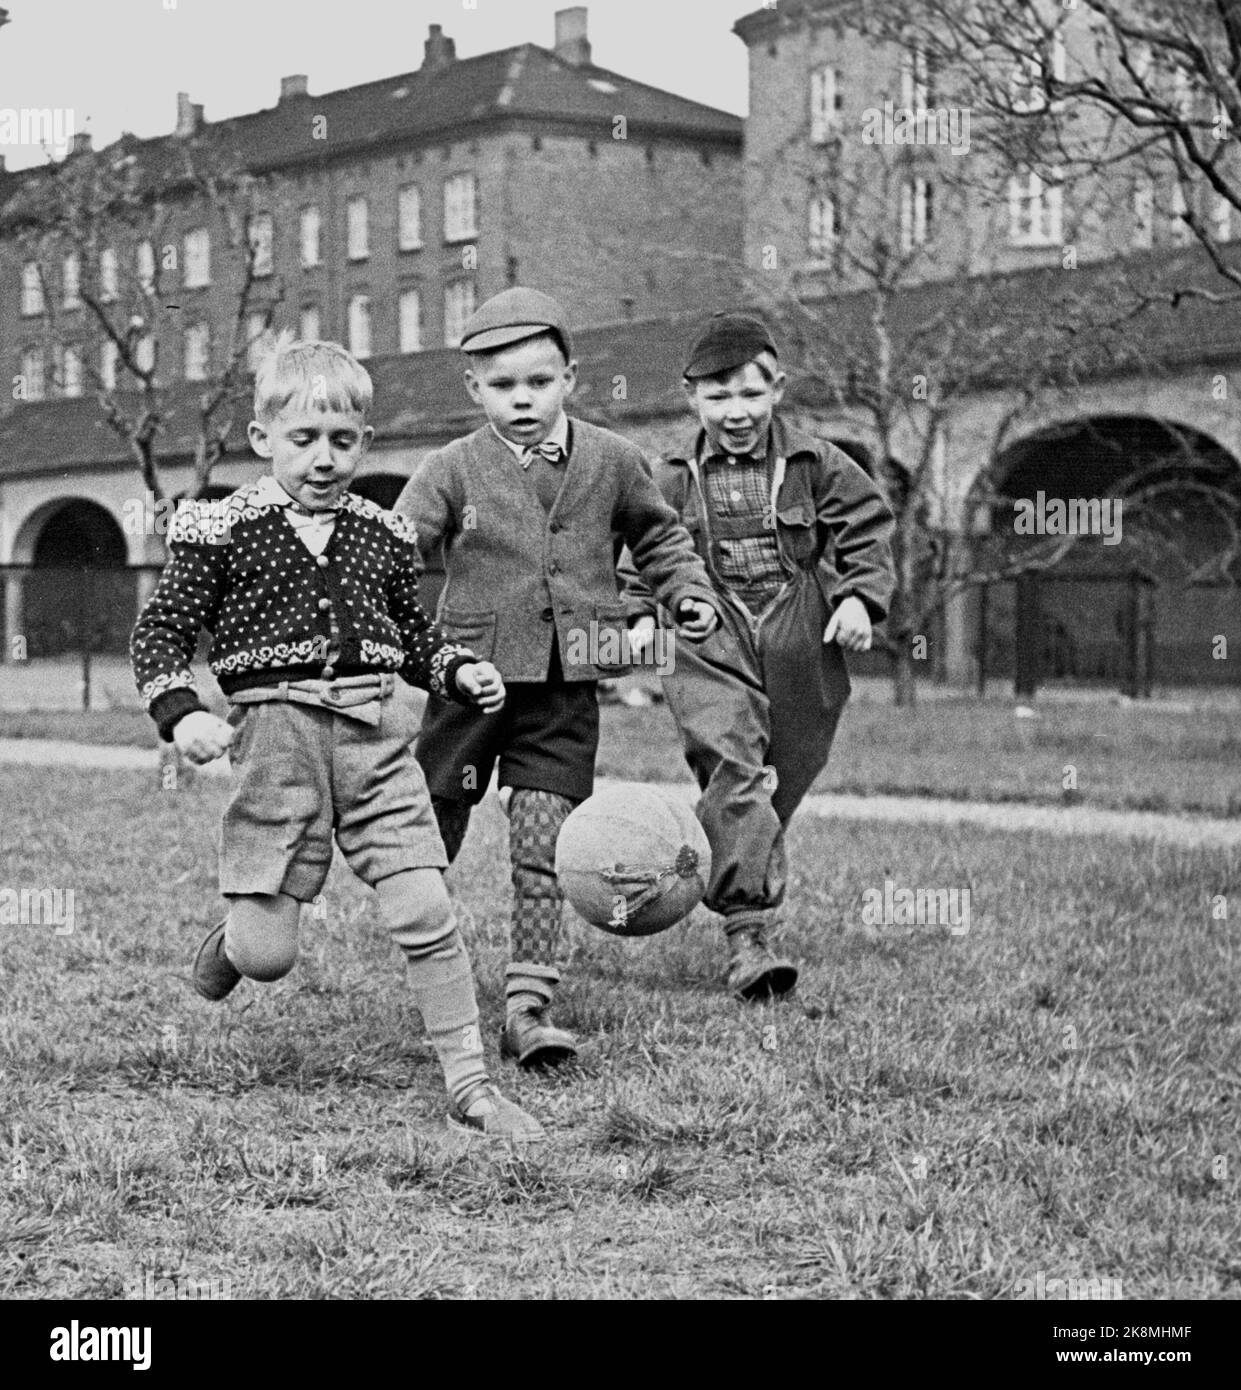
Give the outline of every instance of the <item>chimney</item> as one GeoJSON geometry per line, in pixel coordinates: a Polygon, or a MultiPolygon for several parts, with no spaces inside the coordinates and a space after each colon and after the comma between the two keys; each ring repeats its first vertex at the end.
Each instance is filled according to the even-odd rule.
{"type": "Polygon", "coordinates": [[[555,55],[573,66],[591,65],[591,47],[588,37],[588,9],[584,6],[576,6],[571,8],[557,11],[555,15],[555,55]]]}
{"type": "Polygon", "coordinates": [[[72,138],[72,154],[84,154],[92,152],[92,139],[91,132],[75,132],[72,138]]]}
{"type": "Polygon", "coordinates": [[[296,74],[281,78],[280,101],[282,103],[292,98],[308,96],[308,77],[304,74],[296,74]]]}
{"type": "Polygon", "coordinates": [[[429,36],[424,45],[424,60],[421,70],[432,71],[443,69],[455,61],[456,57],[454,40],[444,35],[441,24],[430,24],[429,29],[429,36]]]}
{"type": "Polygon", "coordinates": [[[177,96],[177,120],[174,135],[184,138],[196,134],[203,122],[203,105],[191,103],[187,93],[179,92],[177,96]]]}
{"type": "Polygon", "coordinates": [[[6,156],[0,153],[0,175],[7,173],[6,162],[6,156]]]}

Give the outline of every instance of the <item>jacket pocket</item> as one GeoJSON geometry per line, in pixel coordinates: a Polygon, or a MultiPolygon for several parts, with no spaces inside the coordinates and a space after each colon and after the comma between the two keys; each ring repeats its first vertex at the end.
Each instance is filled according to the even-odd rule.
{"type": "Polygon", "coordinates": [[[814,557],[817,539],[816,515],[809,502],[794,502],[777,509],[776,514],[779,525],[779,534],[789,558],[796,564],[804,565],[814,557]]]}
{"type": "Polygon", "coordinates": [[[594,604],[593,637],[591,647],[593,664],[599,669],[609,671],[622,671],[630,666],[630,653],[628,637],[629,627],[627,610],[622,602],[594,604]]]}
{"type": "Polygon", "coordinates": [[[445,608],[440,615],[439,624],[450,640],[467,647],[481,660],[490,660],[494,653],[496,641],[497,615],[495,611],[470,611],[445,608]]]}

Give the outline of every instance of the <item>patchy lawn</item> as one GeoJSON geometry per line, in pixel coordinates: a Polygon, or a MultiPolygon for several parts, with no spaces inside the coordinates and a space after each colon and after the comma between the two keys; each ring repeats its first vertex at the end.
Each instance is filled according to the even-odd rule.
{"type": "MultiPolygon", "coordinates": [[[[319,912],[306,912],[300,967],[277,986],[243,984],[226,1006],[205,1005],[186,984],[189,953],[218,913],[212,848],[224,786],[211,780],[165,794],[152,776],[0,767],[5,816],[0,886],[73,889],[75,926],[0,925],[0,1140],[11,1179],[0,1188],[0,1297],[115,1297],[147,1276],[213,1282],[240,1298],[808,1296],[1005,1298],[1035,1276],[1121,1279],[1126,1298],[1235,1296],[1241,1277],[1237,1245],[1239,1028],[1235,916],[1241,911],[1241,855],[1087,840],[1068,842],[939,828],[795,824],[787,948],[805,964],[801,1004],[743,1008],[720,990],[723,944],[707,913],[647,942],[623,943],[576,923],[559,1017],[587,1044],[579,1070],[542,1080],[494,1064],[505,1086],[544,1120],[552,1140],[524,1158],[462,1145],[443,1130],[440,1080],[370,895],[337,866],[319,912]],[[887,880],[904,887],[971,889],[969,933],[864,925],[863,892],[887,880]],[[1233,922],[1212,919],[1215,895],[1228,895],[1233,922]]],[[[481,984],[488,1048],[495,1057],[508,894],[503,817],[490,801],[479,813],[452,879],[481,984]]],[[[851,746],[864,749],[869,722],[855,709],[851,746]]]]}

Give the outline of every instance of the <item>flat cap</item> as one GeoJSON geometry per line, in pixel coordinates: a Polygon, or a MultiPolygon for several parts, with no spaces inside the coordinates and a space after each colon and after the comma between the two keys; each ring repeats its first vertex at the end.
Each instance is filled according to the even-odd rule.
{"type": "Polygon", "coordinates": [[[572,357],[572,340],[564,311],[555,299],[539,291],[524,287],[513,287],[486,300],[467,321],[460,344],[462,351],[469,353],[493,351],[548,332],[557,337],[567,360],[572,357]]]}
{"type": "Polygon", "coordinates": [[[769,330],[754,316],[737,313],[721,312],[714,315],[691,345],[683,375],[688,379],[718,375],[744,366],[764,352],[779,356],[769,330]]]}

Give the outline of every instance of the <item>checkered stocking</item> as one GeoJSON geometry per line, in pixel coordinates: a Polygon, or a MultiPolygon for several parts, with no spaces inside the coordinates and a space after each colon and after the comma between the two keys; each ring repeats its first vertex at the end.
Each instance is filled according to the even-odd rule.
{"type": "Polygon", "coordinates": [[[570,799],[544,790],[514,788],[508,811],[510,824],[510,851],[514,897],[510,937],[512,973],[524,966],[538,967],[530,974],[559,977],[556,961],[560,947],[563,896],[556,879],[554,866],[556,841],[561,826],[575,805],[570,799]]]}

